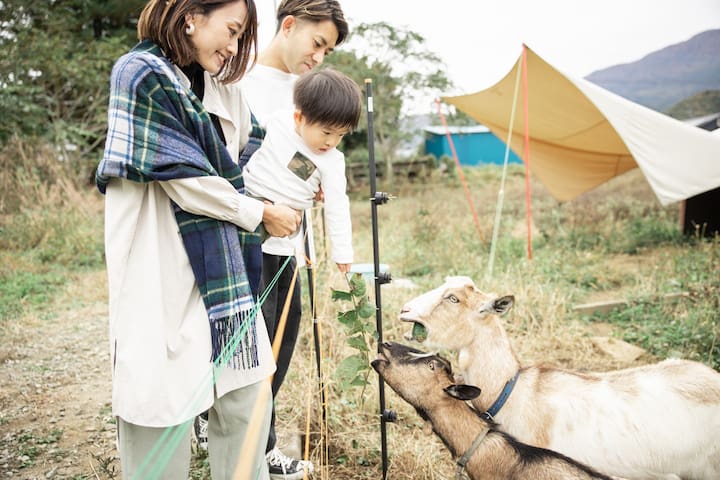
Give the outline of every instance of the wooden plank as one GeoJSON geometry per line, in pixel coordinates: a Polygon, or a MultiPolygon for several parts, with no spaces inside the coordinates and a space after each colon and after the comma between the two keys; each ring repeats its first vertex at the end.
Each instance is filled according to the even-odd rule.
{"type": "MultiPolygon", "coordinates": [[[[576,305],[572,307],[572,310],[581,313],[606,313],[615,309],[623,307],[627,307],[629,302],[624,300],[610,300],[606,301],[602,301],[576,305]]],[[[657,300],[661,301],[676,300],[680,298],[689,297],[689,292],[675,292],[664,295],[657,300]]]]}
{"type": "Polygon", "coordinates": [[[575,311],[582,313],[605,313],[617,308],[627,306],[627,302],[619,300],[614,300],[610,301],[605,301],[595,302],[577,305],[571,308],[575,311]]]}

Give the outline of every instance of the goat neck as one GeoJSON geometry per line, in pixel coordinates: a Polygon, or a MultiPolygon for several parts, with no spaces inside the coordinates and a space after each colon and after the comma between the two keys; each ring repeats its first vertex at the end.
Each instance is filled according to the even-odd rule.
{"type": "MultiPolygon", "coordinates": [[[[484,328],[477,333],[469,344],[458,351],[458,364],[466,382],[470,384],[482,386],[482,392],[478,398],[473,400],[473,404],[478,410],[485,411],[493,404],[503,390],[507,382],[512,379],[521,367],[520,363],[512,347],[508,336],[498,317],[491,320],[486,319],[484,328]]],[[[513,398],[511,394],[508,403],[513,398]]]]}
{"type": "Polygon", "coordinates": [[[471,472],[476,468],[475,464],[482,455],[480,451],[486,448],[485,442],[487,436],[491,431],[491,423],[481,418],[477,412],[465,403],[448,397],[447,399],[434,406],[433,408],[424,410],[416,407],[418,414],[424,419],[430,422],[434,432],[442,441],[454,457],[458,458],[474,447],[463,467],[471,472]],[[473,443],[478,437],[483,437],[483,441],[478,445],[473,447],[473,443]]]}

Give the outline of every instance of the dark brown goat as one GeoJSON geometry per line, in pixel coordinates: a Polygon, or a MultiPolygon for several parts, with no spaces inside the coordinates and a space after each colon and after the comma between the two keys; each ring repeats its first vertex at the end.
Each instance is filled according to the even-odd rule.
{"type": "Polygon", "coordinates": [[[455,384],[450,363],[440,356],[422,352],[405,345],[387,342],[380,345],[378,358],[372,361],[372,366],[395,392],[416,409],[421,417],[432,424],[433,431],[440,437],[455,458],[467,458],[465,468],[471,479],[540,480],[585,480],[594,479],[611,480],[611,478],[556,452],[520,443],[511,436],[499,430],[496,424],[483,418],[465,402],[480,394],[480,389],[473,386],[455,384]]]}

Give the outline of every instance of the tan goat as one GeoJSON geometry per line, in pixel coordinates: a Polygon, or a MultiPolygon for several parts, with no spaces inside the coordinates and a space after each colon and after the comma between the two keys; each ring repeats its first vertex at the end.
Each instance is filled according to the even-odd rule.
{"type": "Polygon", "coordinates": [[[464,467],[471,479],[534,480],[582,480],[597,479],[610,480],[610,478],[556,452],[520,443],[511,436],[498,430],[494,422],[484,419],[464,401],[474,399],[480,393],[480,389],[474,386],[454,384],[450,363],[442,357],[426,353],[398,343],[384,343],[380,345],[378,358],[372,361],[372,366],[395,392],[416,409],[421,418],[431,423],[433,430],[441,439],[456,459],[460,456],[458,478],[464,467]]]}
{"type": "Polygon", "coordinates": [[[695,480],[720,480],[720,373],[700,363],[681,360],[666,360],[656,364],[602,373],[569,371],[544,365],[521,366],[499,317],[513,307],[513,296],[498,297],[480,292],[469,277],[449,277],[443,285],[412,300],[403,307],[400,319],[414,324],[413,333],[406,335],[431,347],[452,350],[458,353],[459,369],[467,383],[482,386],[482,393],[472,402],[478,410],[491,412],[502,429],[525,443],[554,450],[611,475],[632,479],[695,480]]]}

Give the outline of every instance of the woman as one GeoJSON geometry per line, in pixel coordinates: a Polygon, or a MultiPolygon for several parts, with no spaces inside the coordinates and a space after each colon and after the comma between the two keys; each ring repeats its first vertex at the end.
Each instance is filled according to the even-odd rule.
{"type": "Polygon", "coordinates": [[[108,132],[104,156],[97,170],[98,188],[106,194],[105,237],[109,292],[110,343],[113,380],[112,403],[118,426],[118,440],[123,478],[188,478],[190,459],[190,423],[195,414],[210,409],[208,456],[213,479],[232,478],[237,468],[250,473],[248,478],[268,478],[263,449],[270,419],[270,404],[266,406],[258,438],[244,438],[256,398],[267,398],[268,378],[275,369],[265,324],[254,308],[253,292],[257,291],[260,272],[259,223],[272,235],[286,235],[296,230],[301,218],[292,208],[265,204],[245,196],[237,160],[240,148],[247,142],[250,127],[249,114],[239,90],[227,86],[241,77],[256,50],[257,22],[254,0],[151,0],[144,8],[138,21],[139,44],[116,62],[112,72],[108,132]],[[242,449],[253,448],[252,465],[237,465],[242,449]]]}

